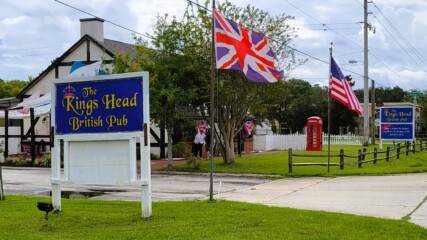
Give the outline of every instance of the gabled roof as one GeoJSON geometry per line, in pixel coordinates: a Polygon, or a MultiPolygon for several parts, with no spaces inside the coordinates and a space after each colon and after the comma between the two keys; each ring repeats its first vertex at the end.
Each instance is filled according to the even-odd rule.
{"type": "Polygon", "coordinates": [[[104,42],[99,44],[104,47],[104,49],[108,50],[115,55],[120,54],[125,54],[129,56],[133,56],[136,52],[135,47],[135,45],[121,42],[113,40],[108,39],[104,39],[104,42]]]}
{"type": "Polygon", "coordinates": [[[13,106],[17,105],[20,101],[21,100],[15,97],[8,97],[10,98],[6,98],[0,99],[0,109],[6,109],[12,106],[13,106]]]}
{"type": "Polygon", "coordinates": [[[118,54],[126,54],[130,56],[136,53],[135,45],[130,44],[108,39],[104,39],[103,43],[97,41],[89,35],[85,35],[82,37],[66,51],[59,57],[53,61],[51,65],[49,66],[42,72],[21,91],[16,97],[22,99],[27,91],[35,85],[52,70],[54,70],[56,66],[60,65],[63,60],[72,53],[82,44],[87,40],[91,41],[105,51],[105,53],[112,57],[118,54]]]}

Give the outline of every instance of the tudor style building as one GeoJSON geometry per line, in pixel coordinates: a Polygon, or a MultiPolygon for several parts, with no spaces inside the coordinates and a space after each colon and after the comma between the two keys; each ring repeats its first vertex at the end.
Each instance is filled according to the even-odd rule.
{"type": "MultiPolygon", "coordinates": [[[[102,60],[105,67],[111,69],[114,56],[118,54],[126,54],[130,56],[135,55],[135,45],[104,38],[103,20],[99,18],[80,19],[81,27],[81,38],[65,52],[57,58],[38,76],[25,87],[17,96],[20,101],[24,101],[32,96],[40,94],[40,97],[49,96],[52,80],[57,79],[66,78],[70,73],[71,68],[74,62],[79,62],[86,65],[94,63],[102,60]]],[[[7,136],[7,129],[5,135],[6,149],[5,154],[15,154],[13,151],[8,153],[8,149],[12,149],[9,142],[10,137],[20,138],[20,143],[27,140],[31,145],[32,160],[34,160],[36,151],[40,146],[41,141],[43,144],[43,148],[50,145],[50,119],[48,114],[37,114],[24,118],[21,122],[21,135],[7,136]]],[[[156,132],[151,129],[152,146],[159,146],[161,142],[164,143],[163,136],[161,140],[157,135],[156,132]]],[[[8,129],[8,122],[4,128],[8,129]]],[[[165,147],[161,144],[161,148],[165,147]]],[[[164,133],[159,135],[164,136],[164,133]]]]}
{"type": "Polygon", "coordinates": [[[23,99],[32,95],[38,91],[40,91],[41,95],[48,93],[50,90],[52,80],[58,78],[64,78],[69,75],[71,67],[75,61],[76,61],[86,64],[91,64],[98,61],[103,60],[103,63],[111,64],[115,55],[120,54],[124,54],[133,55],[135,52],[135,47],[134,45],[104,38],[103,29],[103,24],[104,20],[97,18],[90,18],[86,19],[81,19],[81,38],[65,52],[59,57],[53,61],[51,65],[32,81],[19,93],[17,97],[23,99]]]}

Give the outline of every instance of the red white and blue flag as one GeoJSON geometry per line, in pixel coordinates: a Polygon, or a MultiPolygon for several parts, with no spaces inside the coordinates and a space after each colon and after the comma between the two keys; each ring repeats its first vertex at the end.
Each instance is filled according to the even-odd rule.
{"type": "Polygon", "coordinates": [[[330,74],[329,91],[332,98],[340,102],[346,106],[351,110],[356,112],[359,116],[363,115],[363,111],[361,106],[351,87],[333,58],[331,56],[330,74]]]}
{"type": "Polygon", "coordinates": [[[248,80],[254,82],[275,82],[280,79],[284,78],[283,71],[278,71],[275,66],[274,63],[275,54],[270,46],[266,37],[263,33],[256,32],[246,29],[227,19],[221,15],[218,11],[214,10],[214,31],[215,39],[216,61],[216,65],[218,69],[229,69],[242,71],[248,80]]]}

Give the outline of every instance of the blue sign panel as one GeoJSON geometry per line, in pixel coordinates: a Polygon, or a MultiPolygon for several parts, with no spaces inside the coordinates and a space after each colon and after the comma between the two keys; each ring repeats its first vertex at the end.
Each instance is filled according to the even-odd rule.
{"type": "Polygon", "coordinates": [[[411,124],[382,124],[381,127],[381,138],[383,139],[396,140],[412,140],[414,135],[413,129],[413,125],[411,124]]]}
{"type": "Polygon", "coordinates": [[[137,131],[143,131],[143,97],[142,78],[131,78],[129,79],[103,80],[87,82],[81,82],[61,84],[56,84],[56,106],[55,110],[56,130],[56,134],[93,133],[124,132],[137,131]]]}
{"type": "Polygon", "coordinates": [[[414,112],[413,107],[404,107],[398,108],[388,107],[386,108],[381,108],[381,123],[413,123],[414,119],[414,112]]]}
{"type": "Polygon", "coordinates": [[[381,107],[381,113],[380,117],[381,125],[380,133],[381,139],[390,140],[412,140],[414,137],[414,122],[415,118],[414,116],[415,112],[413,107],[381,107]]]}

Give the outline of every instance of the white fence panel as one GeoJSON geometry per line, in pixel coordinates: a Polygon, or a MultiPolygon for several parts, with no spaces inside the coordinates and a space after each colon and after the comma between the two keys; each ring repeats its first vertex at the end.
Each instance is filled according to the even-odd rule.
{"type": "Polygon", "coordinates": [[[265,151],[266,147],[266,141],[267,135],[253,135],[253,140],[254,138],[253,145],[253,149],[256,151],[265,151]]]}
{"type": "Polygon", "coordinates": [[[254,141],[254,151],[261,151],[282,150],[287,150],[290,148],[297,150],[306,150],[306,135],[300,134],[294,134],[290,135],[253,135],[254,141]]]}
{"type": "MultiPolygon", "coordinates": [[[[253,145],[255,151],[287,150],[291,148],[294,150],[306,150],[306,135],[297,133],[296,134],[284,135],[280,135],[276,134],[272,135],[253,135],[254,140],[253,145]]],[[[330,141],[331,145],[362,145],[362,136],[351,134],[347,134],[345,135],[330,135],[330,141]]],[[[327,145],[328,141],[328,137],[327,134],[323,133],[323,145],[327,145]]]]}
{"type": "MultiPolygon", "coordinates": [[[[344,135],[330,135],[330,141],[331,145],[361,145],[362,143],[363,136],[359,136],[354,134],[346,134],[344,135]]],[[[328,142],[328,135],[324,133],[323,136],[323,144],[327,144],[328,142]]]]}
{"type": "MultiPolygon", "coordinates": [[[[20,153],[20,138],[9,138],[9,142],[8,146],[9,154],[17,154],[19,151],[20,153]]],[[[21,128],[19,127],[9,127],[9,135],[21,135],[21,128]]],[[[0,135],[4,135],[5,133],[5,129],[4,127],[0,127],[0,135]]],[[[3,140],[4,142],[4,138],[2,138],[3,140]]]]}

